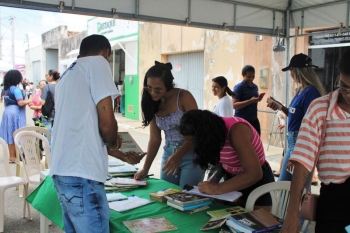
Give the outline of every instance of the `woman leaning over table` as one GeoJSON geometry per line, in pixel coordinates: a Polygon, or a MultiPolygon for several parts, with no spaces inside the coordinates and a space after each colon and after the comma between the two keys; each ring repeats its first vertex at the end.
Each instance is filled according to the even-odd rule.
{"type": "Polygon", "coordinates": [[[190,92],[178,88],[174,88],[173,77],[171,71],[172,67],[171,63],[162,64],[156,61],[154,66],[151,67],[147,72],[144,79],[144,87],[141,104],[143,116],[143,126],[150,126],[150,137],[148,145],[146,160],[142,169],[135,175],[135,179],[143,179],[147,174],[159,149],[161,142],[161,131],[163,130],[165,134],[165,144],[162,158],[160,178],[177,185],[183,186],[186,184],[194,185],[203,180],[205,171],[193,163],[194,152],[192,144],[184,140],[179,132],[178,127],[180,120],[184,113],[193,109],[197,109],[196,101],[190,92]]]}
{"type": "Polygon", "coordinates": [[[5,108],[2,117],[0,128],[0,137],[4,139],[8,145],[10,156],[10,163],[15,163],[16,157],[13,133],[18,129],[26,126],[26,119],[25,106],[29,104],[32,100],[32,96],[25,101],[25,95],[18,86],[19,83],[21,83],[23,78],[21,74],[18,70],[9,70],[4,77],[4,98],[5,108]]]}
{"type": "MultiPolygon", "coordinates": [[[[204,169],[208,168],[209,164],[217,167],[220,172],[216,173],[216,178],[209,181],[201,182],[198,185],[199,191],[208,194],[216,195],[233,191],[239,191],[243,193],[241,200],[243,205],[251,192],[256,188],[267,183],[274,182],[274,178],[269,164],[266,160],[262,142],[259,135],[252,125],[244,119],[237,117],[220,117],[210,111],[204,110],[192,110],[185,113],[181,119],[179,128],[181,133],[186,141],[193,144],[195,155],[194,162],[204,169]],[[221,183],[212,182],[219,179],[223,176],[225,181],[221,183]]],[[[256,203],[256,206],[272,206],[270,194],[268,193],[259,198],[256,203]]]]}
{"type": "Polygon", "coordinates": [[[213,112],[217,114],[219,116],[233,116],[233,107],[231,99],[229,96],[233,96],[234,94],[228,87],[228,83],[226,78],[222,76],[219,76],[213,79],[212,80],[212,90],[213,94],[219,98],[219,101],[214,108],[213,112]]]}
{"type": "Polygon", "coordinates": [[[316,165],[318,169],[318,173],[321,184],[320,194],[317,206],[315,233],[329,232],[346,233],[345,227],[350,225],[349,211],[350,207],[350,149],[349,145],[350,129],[350,49],[347,49],[342,56],[339,65],[340,78],[339,83],[339,89],[330,93],[329,95],[321,97],[312,102],[304,118],[300,129],[298,138],[292,155],[290,159],[294,165],[294,170],[291,185],[290,199],[285,220],[282,229],[282,233],[294,233],[299,232],[299,207],[302,197],[302,193],[310,173],[316,161],[316,165]],[[323,127],[326,123],[325,136],[321,145],[323,127]],[[315,157],[319,154],[319,158],[315,157]]]}

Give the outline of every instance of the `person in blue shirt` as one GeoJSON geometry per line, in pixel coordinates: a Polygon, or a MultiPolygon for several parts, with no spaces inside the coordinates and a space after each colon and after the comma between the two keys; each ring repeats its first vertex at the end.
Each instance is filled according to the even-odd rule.
{"type": "Polygon", "coordinates": [[[326,94],[325,90],[313,68],[318,66],[312,65],[312,59],[305,54],[299,53],[301,54],[294,55],[291,60],[289,65],[281,71],[290,71],[290,76],[292,77],[293,81],[300,85],[288,108],[270,96],[267,100],[268,104],[267,106],[275,110],[280,110],[287,116],[288,124],[287,136],[288,146],[284,159],[278,181],[291,181],[292,175],[287,169],[287,165],[294,148],[302,120],[311,102],[315,99],[326,94]]]}
{"type": "Polygon", "coordinates": [[[261,135],[260,123],[258,119],[257,112],[257,103],[262,100],[263,96],[259,96],[258,89],[257,85],[253,83],[255,76],[255,71],[254,67],[250,65],[245,65],[242,70],[243,81],[235,86],[233,91],[236,95],[232,97],[233,107],[235,110],[235,114],[234,116],[242,118],[246,120],[255,128],[259,135],[261,135]]]}

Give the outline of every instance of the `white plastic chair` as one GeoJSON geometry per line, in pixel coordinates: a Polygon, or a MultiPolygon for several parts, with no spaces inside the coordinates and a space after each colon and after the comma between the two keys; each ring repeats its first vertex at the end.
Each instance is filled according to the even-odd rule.
{"type": "MultiPolygon", "coordinates": [[[[27,186],[26,185],[27,183],[25,179],[16,176],[12,176],[8,162],[9,160],[9,152],[7,144],[1,137],[0,140],[0,144],[2,147],[3,161],[5,169],[5,177],[0,177],[0,232],[4,232],[4,214],[5,204],[4,200],[5,200],[4,196],[5,192],[8,188],[13,188],[19,185],[27,186]]],[[[27,196],[27,192],[25,191],[23,211],[23,217],[25,217],[25,215],[26,205],[28,208],[28,214],[29,218],[31,218],[29,210],[29,206],[28,201],[27,203],[25,199],[27,196]]],[[[24,190],[28,190],[25,187],[24,190]]]]}
{"type": "MultiPolygon", "coordinates": [[[[36,132],[41,134],[45,134],[45,135],[49,141],[51,136],[51,135],[49,130],[45,128],[36,126],[29,126],[21,128],[20,128],[16,130],[13,134],[14,139],[19,132],[27,131],[31,131],[36,132]]],[[[24,177],[24,171],[23,164],[20,158],[20,153],[22,153],[19,148],[15,145],[16,153],[16,176],[23,177],[24,177]]],[[[44,170],[49,167],[49,165],[47,161],[46,156],[42,156],[42,158],[40,162],[41,166],[41,169],[44,170]]],[[[38,156],[40,156],[39,140],[37,140],[36,149],[38,156]]],[[[23,195],[23,191],[22,187],[19,187],[19,196],[22,197],[23,195]]],[[[44,146],[49,148],[49,144],[44,146]]]]}
{"type": "Polygon", "coordinates": [[[20,153],[24,169],[26,175],[25,178],[28,183],[25,191],[28,195],[28,190],[29,184],[40,185],[40,172],[43,170],[40,164],[39,157],[37,151],[37,141],[42,140],[46,157],[47,162],[50,163],[50,152],[48,139],[44,136],[36,132],[28,131],[19,132],[14,138],[15,144],[23,153],[20,153]],[[24,157],[23,155],[24,152],[24,157]]]}
{"type": "MultiPolygon", "coordinates": [[[[286,215],[290,194],[290,189],[291,181],[278,181],[276,182],[272,182],[261,186],[252,191],[248,197],[245,208],[249,211],[254,210],[254,206],[257,199],[266,193],[270,193],[272,201],[272,208],[270,212],[274,215],[282,219],[284,219],[286,215]]],[[[305,220],[300,232],[303,233],[308,226],[310,221],[305,220]]]]}

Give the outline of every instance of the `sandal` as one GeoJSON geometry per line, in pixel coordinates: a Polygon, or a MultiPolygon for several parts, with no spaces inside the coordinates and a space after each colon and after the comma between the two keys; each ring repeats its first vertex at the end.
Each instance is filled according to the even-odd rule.
{"type": "Polygon", "coordinates": [[[9,164],[15,164],[15,161],[13,161],[9,160],[9,164]]]}
{"type": "Polygon", "coordinates": [[[275,177],[279,177],[280,175],[280,173],[276,174],[276,172],[277,171],[273,170],[273,174],[275,177]]]}

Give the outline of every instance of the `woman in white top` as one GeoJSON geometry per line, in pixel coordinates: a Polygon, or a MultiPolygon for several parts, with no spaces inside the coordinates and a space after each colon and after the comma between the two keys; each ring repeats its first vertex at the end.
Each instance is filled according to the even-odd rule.
{"type": "Polygon", "coordinates": [[[212,90],[213,94],[219,98],[219,102],[217,104],[214,108],[213,112],[219,116],[224,117],[232,117],[233,115],[233,107],[231,99],[232,98],[228,96],[233,96],[234,94],[228,87],[228,83],[226,78],[222,76],[215,77],[217,78],[212,79],[212,90]]]}

